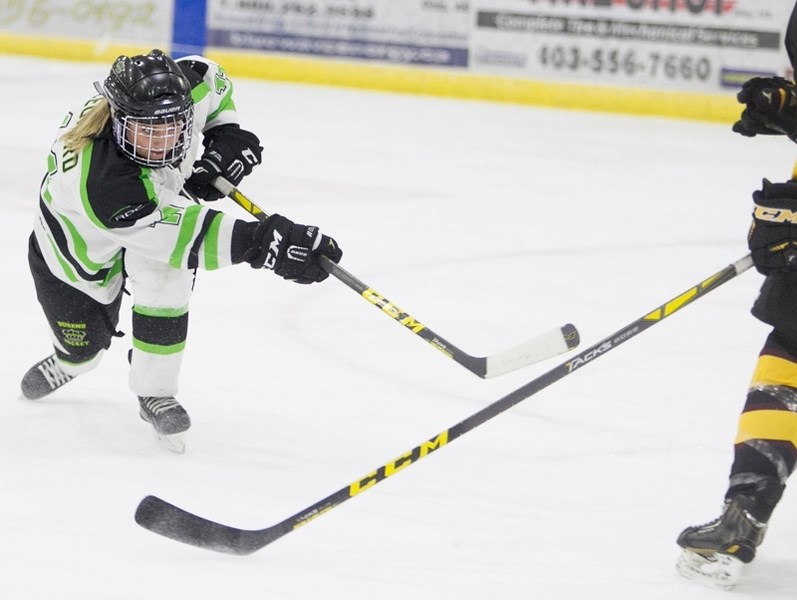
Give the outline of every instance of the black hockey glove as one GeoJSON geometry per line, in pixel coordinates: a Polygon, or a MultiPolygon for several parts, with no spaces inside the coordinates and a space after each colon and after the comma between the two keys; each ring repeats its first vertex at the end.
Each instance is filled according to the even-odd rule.
{"type": "Polygon", "coordinates": [[[748,80],[737,95],[738,101],[746,106],[741,115],[740,120],[733,125],[733,131],[748,137],[752,137],[759,134],[768,135],[787,135],[793,139],[797,133],[797,89],[794,82],[780,77],[764,78],[759,77],[748,80]]]}
{"type": "Polygon", "coordinates": [[[256,135],[235,125],[229,124],[215,127],[204,133],[205,154],[194,163],[192,175],[185,181],[184,187],[191,194],[207,201],[217,200],[224,195],[211,184],[217,177],[221,176],[230,182],[233,186],[237,186],[245,176],[250,174],[255,166],[261,163],[263,150],[256,135]]]}
{"type": "Polygon", "coordinates": [[[797,181],[791,181],[786,183],[774,184],[765,179],[763,183],[763,189],[753,193],[754,202],[753,220],[748,237],[748,244],[755,267],[762,274],[784,273],[797,271],[797,181]]]}
{"type": "Polygon", "coordinates": [[[265,268],[270,269],[283,278],[302,284],[308,284],[322,281],[328,277],[328,273],[320,267],[320,257],[325,256],[337,264],[343,255],[334,239],[320,233],[318,227],[295,224],[287,218],[274,214],[258,225],[253,234],[252,246],[244,253],[243,260],[249,263],[252,268],[265,268]]]}

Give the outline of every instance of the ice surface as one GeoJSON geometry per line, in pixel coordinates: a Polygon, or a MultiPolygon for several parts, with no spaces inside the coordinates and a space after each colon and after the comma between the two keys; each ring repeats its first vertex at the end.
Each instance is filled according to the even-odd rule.
{"type": "MultiPolygon", "coordinates": [[[[245,528],[265,528],[313,504],[567,359],[564,356],[493,380],[480,380],[380,313],[334,279],[320,286],[293,285],[245,266],[199,275],[180,398],[193,420],[186,454],[177,457],[157,445],[127,387],[128,310],[118,340],[97,370],[36,403],[19,398],[18,383],[25,369],[51,351],[24,254],[48,148],[65,111],[89,94],[107,66],[1,57],[6,93],[0,167],[3,186],[4,334],[0,403],[0,594],[6,599],[654,599],[728,598],[682,579],[675,572],[676,536],[687,525],[707,521],[719,513],[739,410],[767,327],[753,320],[749,308],[762,280],[751,271],[633,340],[382,483],[248,558],[214,554],[170,541],[139,528],[132,519],[138,500],[151,493],[210,519],[245,528]]],[[[265,164],[240,187],[266,210],[316,224],[337,238],[345,252],[342,266],[472,355],[490,355],[565,322],[575,322],[586,348],[745,254],[752,193],[762,178],[786,179],[795,147],[783,138],[744,139],[722,125],[236,80],[236,102],[244,125],[261,135],[265,164]]],[[[733,597],[777,600],[797,596],[797,504],[788,490],[774,517],[768,538],[733,597]]]]}

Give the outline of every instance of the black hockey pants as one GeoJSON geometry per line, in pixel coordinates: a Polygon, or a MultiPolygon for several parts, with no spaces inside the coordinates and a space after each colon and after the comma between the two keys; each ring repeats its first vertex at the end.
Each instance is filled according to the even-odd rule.
{"type": "Polygon", "coordinates": [[[34,235],[30,235],[28,259],[36,290],[38,300],[43,310],[52,332],[55,351],[58,358],[62,361],[76,365],[89,361],[101,351],[110,347],[112,338],[123,335],[115,329],[118,324],[122,291],[111,304],[105,305],[100,303],[54,276],[44,261],[34,235]]]}

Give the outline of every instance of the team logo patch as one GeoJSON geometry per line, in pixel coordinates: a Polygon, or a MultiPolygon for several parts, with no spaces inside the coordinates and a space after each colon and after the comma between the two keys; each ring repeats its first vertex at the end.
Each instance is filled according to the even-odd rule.
{"type": "Polygon", "coordinates": [[[214,76],[214,86],[216,94],[221,95],[226,91],[229,85],[229,81],[226,74],[222,69],[214,76]]]}
{"type": "Polygon", "coordinates": [[[71,328],[63,328],[61,331],[63,342],[67,345],[74,347],[81,347],[88,346],[89,342],[86,339],[86,333],[85,329],[71,328]]]}
{"type": "Polygon", "coordinates": [[[179,225],[183,214],[181,207],[170,205],[159,209],[162,218],[155,224],[179,225]]]}

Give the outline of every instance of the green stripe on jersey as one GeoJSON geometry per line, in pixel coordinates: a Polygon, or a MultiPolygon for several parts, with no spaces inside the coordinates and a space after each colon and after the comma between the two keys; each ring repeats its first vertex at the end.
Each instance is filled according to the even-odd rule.
{"type": "Polygon", "coordinates": [[[74,282],[79,281],[71,266],[61,253],[55,242],[48,232],[47,236],[56,257],[68,280],[74,282]]]}
{"type": "Polygon", "coordinates": [[[184,217],[181,221],[180,230],[178,237],[177,242],[169,260],[170,266],[178,269],[183,267],[183,263],[186,252],[193,240],[198,219],[203,209],[198,206],[188,206],[184,212],[184,217]]]}
{"type": "Polygon", "coordinates": [[[207,83],[203,82],[194,87],[191,92],[193,104],[197,104],[203,99],[210,93],[210,88],[207,83]]]}
{"type": "Polygon", "coordinates": [[[150,177],[152,169],[145,167],[141,167],[139,178],[142,182],[145,188],[148,200],[156,204],[157,206],[157,196],[154,185],[150,177]]]}
{"type": "Polygon", "coordinates": [[[72,222],[68,218],[63,215],[58,215],[66,226],[72,238],[72,244],[76,257],[86,268],[89,272],[97,272],[106,266],[105,264],[96,263],[89,258],[88,253],[88,245],[72,222]]]}

